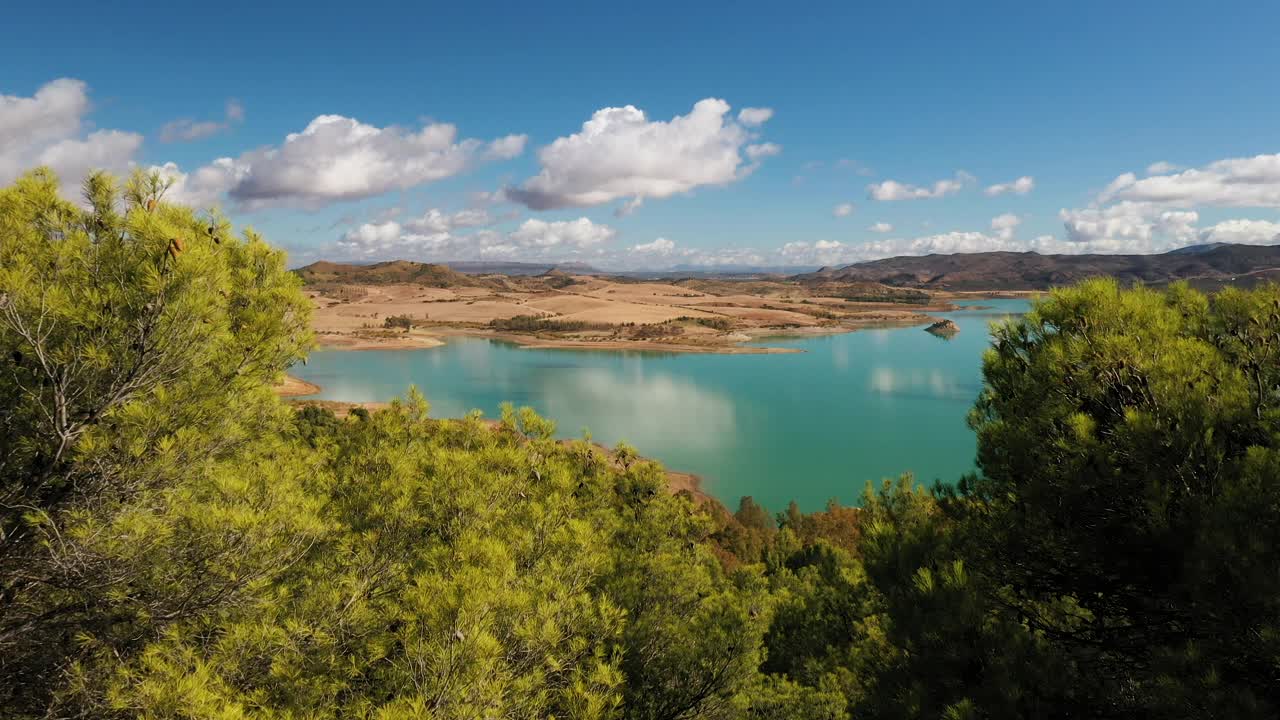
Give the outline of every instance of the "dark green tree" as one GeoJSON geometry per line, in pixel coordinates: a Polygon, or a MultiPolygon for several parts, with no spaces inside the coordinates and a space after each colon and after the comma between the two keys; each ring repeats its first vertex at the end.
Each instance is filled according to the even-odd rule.
{"type": "Polygon", "coordinates": [[[984,363],[985,388],[970,420],[978,435],[980,476],[965,483],[975,565],[1019,620],[1068,652],[1092,677],[1090,715],[1126,716],[1138,712],[1170,717],[1274,717],[1280,710],[1280,360],[1280,288],[1229,289],[1209,298],[1180,285],[1164,291],[1120,288],[1114,281],[1097,280],[1056,292],[1024,318],[1000,325],[984,363]]]}

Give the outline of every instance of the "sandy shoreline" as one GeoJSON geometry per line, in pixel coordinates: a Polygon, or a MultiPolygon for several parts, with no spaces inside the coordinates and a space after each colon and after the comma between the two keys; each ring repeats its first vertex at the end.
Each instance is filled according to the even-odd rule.
{"type": "Polygon", "coordinates": [[[432,335],[414,332],[390,336],[365,336],[354,334],[317,334],[317,342],[322,349],[331,350],[389,350],[433,348],[443,345],[444,341],[432,335]]]}
{"type": "Polygon", "coordinates": [[[282,382],[273,388],[278,397],[287,398],[306,396],[317,394],[322,391],[322,387],[293,376],[286,374],[282,382]]]}

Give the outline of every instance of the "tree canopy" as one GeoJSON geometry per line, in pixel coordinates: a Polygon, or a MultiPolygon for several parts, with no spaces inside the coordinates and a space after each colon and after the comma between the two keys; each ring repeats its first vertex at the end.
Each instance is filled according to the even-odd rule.
{"type": "Polygon", "coordinates": [[[771,513],[748,497],[735,510],[668,490],[665,471],[632,448],[557,438],[552,420],[509,406],[499,418],[434,419],[415,390],[385,410],[347,414],[279,401],[271,387],[310,350],[309,305],[282,254],[249,230],[236,235],[226,219],[167,203],[162,179],[140,172],[123,184],[101,173],[87,178],[81,204],[61,199],[52,173],[39,169],[0,191],[0,713],[20,718],[622,718],[639,720],[808,718],[1275,717],[1280,710],[1280,291],[1272,286],[1204,295],[1185,287],[1128,290],[1103,279],[1056,291],[1029,314],[996,326],[971,424],[978,437],[978,473],[926,491],[908,475],[866,488],[860,506],[771,513]]]}

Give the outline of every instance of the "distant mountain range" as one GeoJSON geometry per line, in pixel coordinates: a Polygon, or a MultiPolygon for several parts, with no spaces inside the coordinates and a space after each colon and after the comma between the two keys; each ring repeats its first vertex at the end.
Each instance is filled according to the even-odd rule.
{"type": "Polygon", "coordinates": [[[563,266],[537,265],[521,263],[458,263],[471,272],[462,272],[448,265],[401,260],[364,264],[350,264],[319,261],[292,271],[308,286],[319,289],[353,285],[360,286],[399,285],[403,284],[440,288],[482,288],[494,291],[540,292],[560,289],[576,284],[575,275],[592,274],[596,271],[572,265],[563,266]]]}
{"type": "Polygon", "coordinates": [[[407,263],[420,267],[430,266],[437,267],[447,267],[459,273],[470,274],[537,275],[556,269],[577,274],[602,274],[602,272],[585,263],[574,262],[558,263],[533,263],[509,261],[450,261],[427,263],[405,260],[381,261],[352,261],[340,263],[321,260],[295,269],[294,272],[323,267],[356,269],[361,268],[375,268],[407,263]]]}
{"type": "Polygon", "coordinates": [[[480,275],[539,276],[547,280],[575,275],[595,275],[638,279],[786,277],[805,284],[858,283],[924,290],[981,291],[1014,290],[1041,290],[1097,276],[1112,276],[1125,283],[1161,284],[1184,279],[1203,289],[1214,289],[1226,284],[1247,284],[1280,279],[1280,247],[1216,243],[1186,247],[1156,255],[1043,255],[1036,253],[995,252],[897,257],[795,274],[796,268],[675,268],[663,271],[608,272],[579,263],[549,264],[514,262],[461,261],[444,264],[402,260],[364,264],[316,262],[294,271],[308,283],[359,283],[368,284],[411,283],[438,287],[487,285],[493,282],[475,277],[480,275]]]}
{"type": "Polygon", "coordinates": [[[831,268],[794,276],[801,282],[872,282],[890,286],[937,290],[1040,290],[1098,276],[1112,276],[1125,283],[1161,284],[1179,280],[1197,281],[1200,285],[1219,285],[1234,281],[1248,282],[1280,278],[1280,246],[1260,246],[1217,243],[1183,248],[1162,254],[1144,255],[1042,255],[1037,253],[995,252],[907,257],[897,257],[831,268]]]}

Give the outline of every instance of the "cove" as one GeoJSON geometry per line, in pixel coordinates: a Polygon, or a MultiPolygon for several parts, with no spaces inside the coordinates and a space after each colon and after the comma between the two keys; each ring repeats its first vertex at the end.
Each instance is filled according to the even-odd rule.
{"type": "Polygon", "coordinates": [[[672,469],[699,475],[705,491],[732,507],[745,494],[775,511],[794,499],[804,511],[819,509],[832,497],[845,504],[857,503],[865,483],[911,471],[921,483],[952,482],[974,468],[975,438],[964,421],[981,387],[981,357],[990,342],[989,323],[1027,310],[1028,301],[1000,299],[969,302],[974,308],[939,315],[955,320],[961,331],[950,339],[937,338],[918,327],[868,330],[819,337],[761,339],[758,344],[801,348],[803,353],[758,355],[670,354],[648,352],[536,350],[480,338],[450,338],[446,345],[431,349],[313,352],[306,366],[295,366],[290,373],[324,388],[312,398],[355,402],[391,400],[416,385],[429,401],[433,417],[458,417],[475,408],[495,418],[503,401],[530,406],[556,421],[561,437],[580,437],[585,429],[606,446],[623,440],[672,469]]]}

